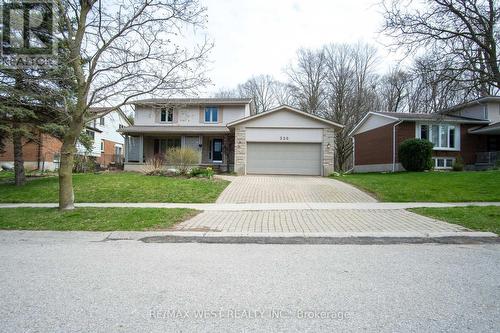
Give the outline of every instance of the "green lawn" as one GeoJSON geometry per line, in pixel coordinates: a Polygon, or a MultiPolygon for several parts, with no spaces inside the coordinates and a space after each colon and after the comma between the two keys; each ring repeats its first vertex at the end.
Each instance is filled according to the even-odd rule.
{"type": "Polygon", "coordinates": [[[14,173],[10,171],[0,171],[0,182],[11,181],[9,180],[14,180],[14,173]]]}
{"type": "Polygon", "coordinates": [[[434,218],[463,226],[475,230],[492,232],[500,235],[500,207],[496,206],[488,206],[484,207],[465,207],[443,208],[420,208],[410,209],[410,211],[426,216],[434,218]]]}
{"type": "MultiPolygon", "coordinates": [[[[104,173],[95,174],[74,174],[73,179],[76,202],[163,202],[192,203],[213,203],[229,183],[223,180],[212,180],[196,178],[189,179],[157,176],[147,176],[137,173],[122,172],[114,173],[104,173]]],[[[17,187],[10,183],[0,184],[0,202],[7,203],[34,202],[58,202],[58,177],[48,177],[30,180],[24,187],[17,187]]]]}
{"type": "Polygon", "coordinates": [[[484,171],[480,172],[422,172],[380,173],[352,174],[335,177],[336,179],[350,183],[372,194],[380,200],[388,202],[457,202],[480,201],[500,201],[500,171],[484,171]]]}
{"type": "Polygon", "coordinates": [[[128,208],[78,208],[74,210],[61,212],[54,208],[8,208],[0,209],[0,229],[13,230],[50,230],[65,231],[69,230],[92,231],[113,231],[117,230],[126,231],[136,231],[166,229],[195,215],[198,211],[187,209],[128,208]]]}

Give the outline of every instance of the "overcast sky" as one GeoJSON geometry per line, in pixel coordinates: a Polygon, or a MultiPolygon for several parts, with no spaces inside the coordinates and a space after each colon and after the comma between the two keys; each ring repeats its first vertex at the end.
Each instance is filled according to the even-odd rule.
{"type": "Polygon", "coordinates": [[[209,37],[214,40],[215,46],[210,57],[212,69],[209,74],[215,86],[206,91],[213,92],[225,88],[233,88],[253,75],[270,74],[279,79],[285,79],[283,68],[294,60],[296,50],[301,47],[316,48],[328,43],[365,41],[373,44],[379,48],[382,66],[387,66],[395,56],[391,54],[383,47],[384,39],[377,32],[380,28],[382,20],[380,9],[377,5],[378,0],[211,0],[200,0],[208,9],[208,24],[207,29],[209,37]]]}

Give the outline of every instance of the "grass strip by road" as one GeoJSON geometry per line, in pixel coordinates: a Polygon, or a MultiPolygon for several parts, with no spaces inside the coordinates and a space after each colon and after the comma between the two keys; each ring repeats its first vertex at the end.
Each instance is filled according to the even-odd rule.
{"type": "Polygon", "coordinates": [[[382,173],[350,174],[332,178],[352,184],[367,192],[372,194],[381,201],[390,202],[445,202],[500,201],[500,171],[445,172],[416,172],[382,173]]]}
{"type": "Polygon", "coordinates": [[[496,206],[475,207],[470,206],[466,207],[440,208],[420,208],[408,209],[411,211],[418,214],[437,219],[451,223],[460,225],[473,230],[491,232],[495,233],[500,235],[500,207],[496,206]]]}
{"type": "Polygon", "coordinates": [[[67,231],[135,231],[158,230],[168,229],[174,225],[195,216],[199,211],[179,208],[169,209],[147,208],[79,208],[69,211],[65,211],[61,212],[54,208],[6,208],[0,210],[0,229],[9,230],[44,230],[67,231]]]}
{"type": "MultiPolygon", "coordinates": [[[[99,173],[77,174],[73,175],[75,202],[161,202],[184,203],[213,203],[229,183],[228,181],[216,179],[186,178],[155,176],[146,176],[138,173],[124,172],[105,172],[99,173]]],[[[31,203],[36,202],[43,203],[58,202],[58,177],[48,177],[28,181],[25,186],[17,187],[11,183],[0,184],[0,202],[7,203],[31,203]]]]}

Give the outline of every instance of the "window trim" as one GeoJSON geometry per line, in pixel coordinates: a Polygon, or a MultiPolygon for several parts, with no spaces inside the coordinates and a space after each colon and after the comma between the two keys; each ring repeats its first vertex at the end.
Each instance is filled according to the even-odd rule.
{"type": "Polygon", "coordinates": [[[220,118],[220,108],[217,106],[206,106],[204,109],[204,118],[203,116],[204,123],[218,123],[220,118]],[[213,118],[214,113],[214,109],[216,112],[216,119],[214,122],[214,116],[213,118]],[[209,112],[210,111],[209,115],[209,119],[207,122],[207,112],[209,112]]]}
{"type": "Polygon", "coordinates": [[[454,127],[455,131],[454,139],[455,146],[454,148],[438,146],[434,145],[433,150],[440,151],[460,151],[460,124],[448,123],[441,123],[424,122],[420,123],[416,123],[415,130],[415,137],[421,139],[421,125],[428,125],[427,133],[429,142],[432,142],[432,138],[434,134],[433,131],[433,126],[438,126],[439,130],[438,136],[438,141],[441,141],[441,136],[444,126],[447,126],[447,146],[450,142],[450,137],[449,135],[451,127],[454,127]]]}
{"type": "Polygon", "coordinates": [[[160,123],[173,123],[174,113],[174,111],[172,107],[163,107],[161,108],[160,109],[160,123]],[[165,112],[165,120],[162,120],[163,116],[163,112],[165,112]],[[171,118],[170,120],[168,119],[171,118]]]}
{"type": "Polygon", "coordinates": [[[455,164],[456,158],[454,157],[432,157],[433,165],[433,169],[438,170],[451,170],[453,167],[454,162],[455,164]],[[438,163],[437,161],[439,160],[443,160],[444,162],[443,167],[440,167],[436,164],[438,163]],[[446,166],[446,160],[452,160],[451,166],[446,166]]]}

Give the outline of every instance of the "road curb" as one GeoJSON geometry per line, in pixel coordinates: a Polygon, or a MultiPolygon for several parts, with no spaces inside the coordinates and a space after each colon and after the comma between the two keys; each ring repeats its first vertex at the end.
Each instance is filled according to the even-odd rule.
{"type": "MultiPolygon", "coordinates": [[[[136,239],[145,243],[202,243],[225,244],[316,244],[349,245],[370,245],[401,244],[423,244],[427,243],[448,244],[493,244],[500,243],[500,237],[493,233],[485,232],[467,232],[423,234],[419,233],[382,233],[378,234],[374,233],[359,233],[355,235],[337,234],[318,234],[314,235],[300,234],[239,234],[217,233],[193,233],[173,232],[168,234],[158,235],[150,235],[136,239]]],[[[110,235],[109,240],[113,240],[113,235],[110,235]]],[[[117,241],[124,238],[116,238],[117,241]]]]}

